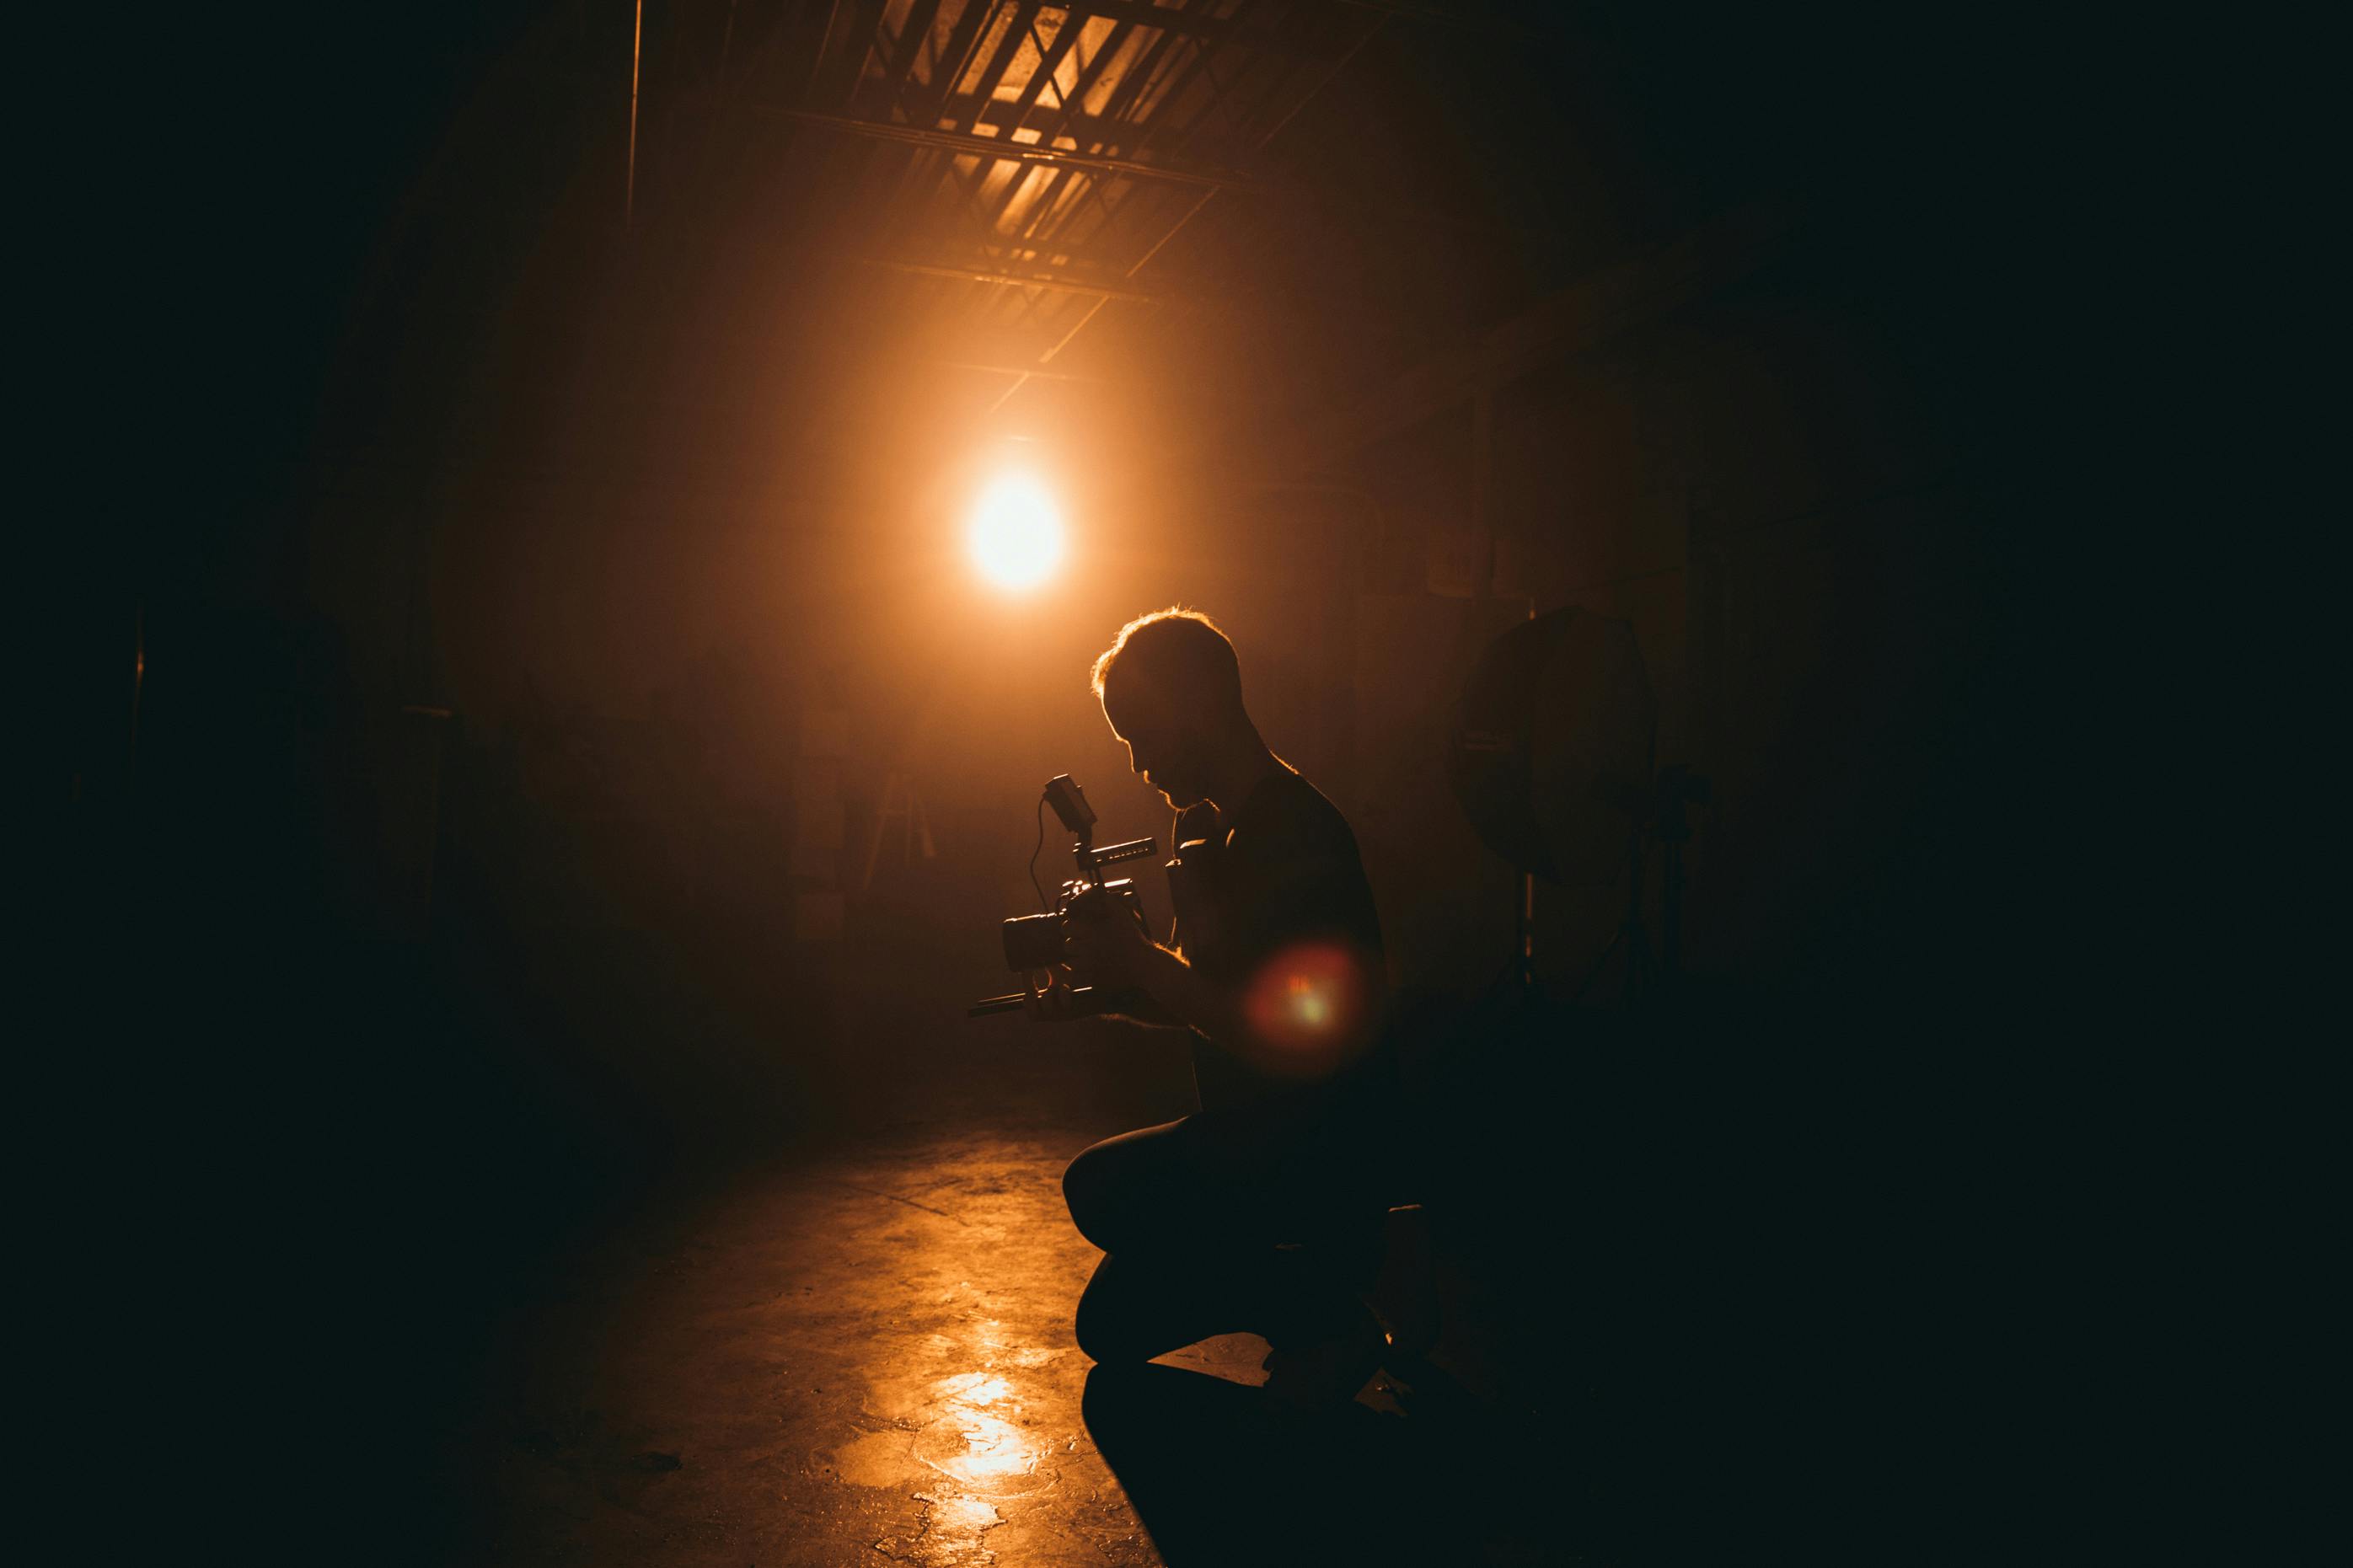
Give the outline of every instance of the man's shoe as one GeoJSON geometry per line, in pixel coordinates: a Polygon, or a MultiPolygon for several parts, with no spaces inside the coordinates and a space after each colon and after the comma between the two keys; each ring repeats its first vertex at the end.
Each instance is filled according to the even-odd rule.
{"type": "Polygon", "coordinates": [[[1383,1263],[1365,1304],[1380,1329],[1390,1354],[1399,1359],[1422,1357],[1435,1345],[1440,1324],[1432,1246],[1426,1211],[1418,1204],[1389,1209],[1386,1219],[1383,1263]]]}
{"type": "Polygon", "coordinates": [[[1280,1408],[1302,1414],[1334,1408],[1349,1403],[1378,1370],[1390,1346],[1383,1328],[1369,1309],[1362,1309],[1353,1325],[1338,1336],[1271,1350],[1261,1364],[1270,1374],[1265,1388],[1269,1399],[1280,1408]]]}

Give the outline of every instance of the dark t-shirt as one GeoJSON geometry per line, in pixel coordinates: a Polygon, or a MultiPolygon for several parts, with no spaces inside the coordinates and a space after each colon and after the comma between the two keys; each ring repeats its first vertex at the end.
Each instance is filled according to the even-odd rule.
{"type": "Polygon", "coordinates": [[[1375,1045],[1385,991],[1380,925],[1353,832],[1333,804],[1301,775],[1283,766],[1264,778],[1233,813],[1220,820],[1225,840],[1208,878],[1216,926],[1207,941],[1176,931],[1184,954],[1205,976],[1257,998],[1259,1007],[1284,1007],[1285,957],[1303,954],[1314,984],[1349,990],[1345,1007],[1334,1012],[1333,1027],[1353,1037],[1353,1048],[1328,1060],[1319,1055],[1314,1028],[1300,1024],[1296,1047],[1259,1037],[1245,1041],[1196,1040],[1194,1053],[1197,1085],[1205,1111],[1278,1106],[1310,1117],[1338,1113],[1360,1104],[1366,1087],[1389,1074],[1375,1045]]]}

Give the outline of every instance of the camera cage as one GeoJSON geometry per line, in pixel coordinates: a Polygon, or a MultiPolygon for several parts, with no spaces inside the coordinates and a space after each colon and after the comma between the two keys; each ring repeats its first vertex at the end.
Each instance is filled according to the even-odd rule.
{"type": "MultiPolygon", "coordinates": [[[[1075,838],[1072,850],[1077,877],[1062,885],[1053,910],[1008,918],[1001,922],[1001,936],[1008,967],[1018,973],[1046,967],[1060,960],[1062,930],[1074,899],[1098,889],[1141,912],[1140,896],[1131,879],[1106,879],[1104,868],[1157,854],[1156,839],[1149,837],[1097,847],[1092,840],[1097,817],[1073,777],[1064,773],[1049,780],[1043,789],[1043,800],[1075,838]]],[[[972,1016],[1017,1009],[1024,999],[1018,994],[984,999],[967,1010],[972,1016]]]]}
{"type": "Polygon", "coordinates": [[[1076,839],[1072,850],[1082,886],[1103,886],[1102,867],[1156,854],[1156,839],[1145,837],[1097,847],[1092,843],[1093,826],[1098,820],[1076,780],[1067,773],[1050,779],[1043,789],[1043,799],[1076,839]]]}

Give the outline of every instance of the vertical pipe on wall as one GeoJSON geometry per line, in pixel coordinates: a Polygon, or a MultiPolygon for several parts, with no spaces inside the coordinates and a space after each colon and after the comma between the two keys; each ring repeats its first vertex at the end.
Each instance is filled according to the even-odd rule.
{"type": "Polygon", "coordinates": [[[142,599],[137,602],[134,614],[132,674],[128,735],[124,760],[126,783],[134,778],[136,772],[140,721],[145,667],[144,642],[144,604],[142,599]]]}
{"type": "Polygon", "coordinates": [[[629,132],[625,203],[625,226],[633,221],[635,155],[638,116],[639,75],[641,58],[643,0],[636,0],[633,36],[629,132]]]}
{"type": "MultiPolygon", "coordinates": [[[[1474,601],[1483,601],[1496,595],[1499,565],[1499,532],[1493,492],[1493,386],[1483,377],[1474,388],[1472,403],[1471,523],[1483,542],[1481,575],[1473,595],[1474,601]]],[[[1526,871],[1520,875],[1514,913],[1515,969],[1519,985],[1533,985],[1535,961],[1533,930],[1535,912],[1535,875],[1526,871]]],[[[1535,618],[1534,600],[1529,601],[1528,618],[1535,618]]]]}
{"type": "Polygon", "coordinates": [[[1472,419],[1471,524],[1483,538],[1483,573],[1472,597],[1484,600],[1494,593],[1498,562],[1497,534],[1493,500],[1493,388],[1483,378],[1474,391],[1471,411],[1472,419]]]}

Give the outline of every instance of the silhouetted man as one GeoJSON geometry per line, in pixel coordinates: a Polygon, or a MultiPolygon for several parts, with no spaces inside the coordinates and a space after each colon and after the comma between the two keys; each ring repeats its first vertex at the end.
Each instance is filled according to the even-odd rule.
{"type": "MultiPolygon", "coordinates": [[[[1158,944],[1113,900],[1092,894],[1075,906],[1068,944],[1071,968],[1103,988],[1142,993],[1135,1014],[1190,1028],[1200,1111],[1173,1123],[1130,1132],[1088,1148],[1065,1172],[1065,1195],[1077,1227],[1107,1254],[1079,1302],[1079,1345],[1098,1363],[1139,1362],[1220,1332],[1256,1331],[1270,1340],[1270,1389],[1294,1404],[1346,1399],[1379,1364],[1384,1331],[1362,1299],[1380,1262],[1386,1200],[1380,1157],[1393,1132],[1395,1068],[1379,1034],[1384,994],[1380,927],[1352,832],[1336,807],[1268,748],[1247,711],[1233,646],[1206,616],[1169,609],[1132,621],[1094,667],[1093,687],[1135,770],[1183,814],[1177,833],[1207,844],[1187,858],[1197,891],[1180,901],[1173,944],[1158,944]]],[[[1059,973],[1031,1004],[1033,1016],[1050,1021],[1070,1016],[1069,984],[1059,973]]]]}

